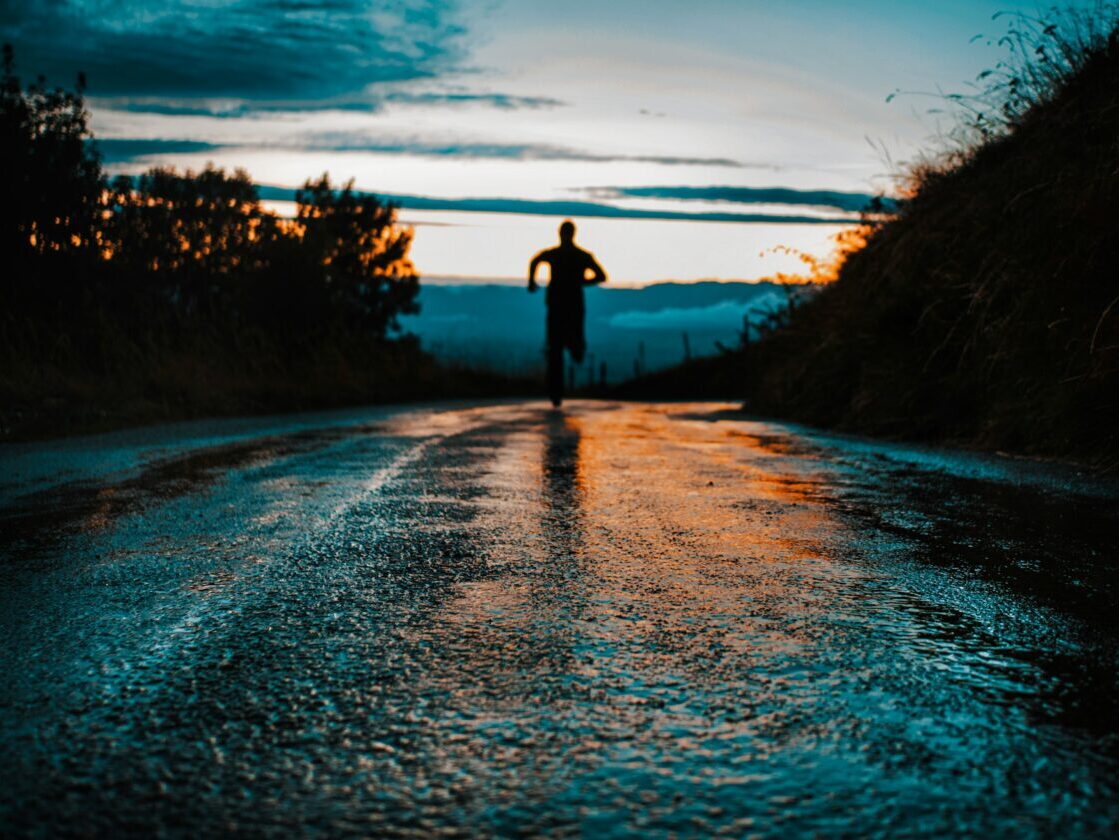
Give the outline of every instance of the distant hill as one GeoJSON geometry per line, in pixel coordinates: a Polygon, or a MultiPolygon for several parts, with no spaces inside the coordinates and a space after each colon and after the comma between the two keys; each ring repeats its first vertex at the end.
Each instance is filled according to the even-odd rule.
{"type": "Polygon", "coordinates": [[[976,125],[972,145],[912,170],[913,192],[894,218],[872,233],[865,248],[848,257],[837,280],[796,313],[788,327],[742,353],[659,375],[635,386],[628,393],[645,396],[728,395],[728,385],[752,410],[862,433],[951,441],[1029,453],[1073,455],[1119,468],[1119,99],[1119,29],[1075,30],[1071,39],[1057,27],[1046,27],[1025,53],[1031,62],[1003,78],[997,121],[976,125]]]}
{"type": "MultiPolygon", "coordinates": [[[[770,283],[662,283],[640,288],[602,286],[587,288],[587,335],[589,350],[584,377],[588,376],[593,363],[596,380],[605,362],[609,383],[633,377],[637,371],[650,372],[683,362],[686,351],[694,357],[708,356],[738,345],[746,318],[756,322],[785,301],[783,287],[770,283]]],[[[419,315],[401,318],[402,328],[419,336],[425,349],[441,359],[513,374],[530,374],[542,371],[545,315],[544,293],[529,294],[524,286],[489,284],[440,284],[421,284],[419,315]]]]}

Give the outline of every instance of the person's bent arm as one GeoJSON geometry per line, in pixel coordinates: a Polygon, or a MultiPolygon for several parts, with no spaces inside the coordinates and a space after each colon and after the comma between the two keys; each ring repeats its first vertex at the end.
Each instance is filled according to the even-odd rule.
{"type": "Polygon", "coordinates": [[[529,266],[528,279],[528,292],[535,292],[538,286],[536,279],[538,268],[543,259],[543,251],[532,259],[529,266]]]}
{"type": "Polygon", "coordinates": [[[589,258],[589,263],[588,267],[592,273],[592,277],[584,280],[588,284],[595,284],[607,282],[607,277],[605,272],[593,256],[589,258]]]}

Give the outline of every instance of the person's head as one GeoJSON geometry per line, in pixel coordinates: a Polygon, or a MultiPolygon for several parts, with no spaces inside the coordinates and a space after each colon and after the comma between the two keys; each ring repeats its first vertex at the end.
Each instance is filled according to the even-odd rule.
{"type": "Polygon", "coordinates": [[[566,220],[559,226],[559,236],[561,243],[566,244],[573,242],[575,236],[576,228],[574,224],[571,220],[566,220]]]}

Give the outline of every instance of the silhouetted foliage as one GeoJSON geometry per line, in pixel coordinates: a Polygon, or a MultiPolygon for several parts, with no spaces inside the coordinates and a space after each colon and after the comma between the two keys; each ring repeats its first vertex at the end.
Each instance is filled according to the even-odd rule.
{"type": "Polygon", "coordinates": [[[24,88],[15,74],[12,50],[5,46],[0,109],[0,133],[9,189],[0,211],[6,267],[0,301],[0,434],[35,421],[52,402],[86,422],[90,413],[118,411],[115,403],[139,400],[149,407],[135,418],[267,407],[281,408],[476,392],[502,384],[440,370],[410,336],[392,338],[398,315],[417,311],[418,279],[408,256],[412,232],[397,223],[396,207],[354,192],[350,182],[337,190],[325,175],[298,190],[296,218],[287,220],[265,210],[247,172],[207,167],[199,173],[158,167],[140,176],[105,179],[90,133],[80,80],[75,92],[47,88],[42,79],[24,88]]]}
{"type": "Polygon", "coordinates": [[[143,286],[185,314],[231,312],[246,289],[246,278],[269,268],[268,246],[280,233],[280,220],[262,210],[254,185],[243,170],[228,176],[224,171],[208,167],[201,172],[180,174],[170,169],[155,169],[137,178],[117,177],[108,199],[102,238],[102,257],[117,274],[145,275],[143,286]]]}
{"type": "Polygon", "coordinates": [[[1033,48],[1020,21],[1012,31],[1013,54],[988,94],[984,132],[976,129],[974,111],[965,112],[973,144],[949,149],[942,160],[924,159],[910,172],[908,200],[896,219],[869,234],[866,247],[850,255],[837,280],[806,307],[770,345],[771,363],[755,367],[754,402],[815,422],[898,435],[974,440],[999,448],[1114,458],[1119,450],[1119,273],[1115,268],[1116,221],[1119,208],[1119,30],[1114,15],[1108,30],[1095,21],[1085,30],[1075,21],[1033,25],[1033,48]],[[1003,111],[992,107],[1000,90],[1007,100],[1003,111]]]}
{"type": "Polygon", "coordinates": [[[339,191],[334,190],[324,174],[319,180],[307,182],[295,195],[298,207],[296,232],[303,246],[323,267],[323,284],[329,296],[346,316],[351,327],[367,330],[381,338],[389,327],[396,327],[397,315],[418,312],[415,301],[419,283],[407,255],[412,237],[411,231],[395,226],[395,207],[380,203],[374,196],[354,194],[350,181],[339,191]]]}
{"type": "Polygon", "coordinates": [[[308,305],[319,327],[359,331],[375,339],[385,339],[401,313],[414,311],[419,282],[407,257],[412,232],[397,225],[395,208],[369,196],[354,195],[351,184],[336,192],[325,175],[296,192],[297,214],[294,220],[284,220],[264,210],[248,173],[208,168],[197,174],[157,168],[137,178],[119,177],[113,181],[101,239],[103,259],[120,272],[148,274],[145,285],[187,314],[235,316],[239,321],[275,321],[275,312],[287,312],[301,323],[271,323],[278,328],[310,327],[308,305]]]}
{"type": "Polygon", "coordinates": [[[942,158],[923,158],[908,172],[908,196],[895,218],[867,231],[864,245],[846,254],[834,281],[797,309],[768,338],[702,368],[671,372],[633,392],[697,395],[702,381],[725,389],[728,369],[738,371],[734,389],[753,410],[865,433],[975,443],[994,448],[1045,454],[1071,454],[1119,468],[1119,271],[1115,270],[1119,206],[1119,10],[1106,21],[1018,24],[1009,37],[1014,51],[978,104],[969,106],[963,121],[970,146],[950,145],[942,158]],[[1037,67],[1023,66],[1023,56],[1032,56],[1037,67]],[[996,107],[1000,90],[1007,107],[996,107]]]}
{"type": "Polygon", "coordinates": [[[48,88],[41,77],[24,90],[14,70],[14,57],[10,44],[3,47],[3,76],[0,80],[0,150],[5,168],[5,199],[0,205],[3,249],[7,259],[21,260],[30,253],[40,255],[88,249],[93,243],[104,183],[98,157],[85,142],[89,138],[88,117],[82,95],[84,80],[79,78],[76,92],[48,88]]]}

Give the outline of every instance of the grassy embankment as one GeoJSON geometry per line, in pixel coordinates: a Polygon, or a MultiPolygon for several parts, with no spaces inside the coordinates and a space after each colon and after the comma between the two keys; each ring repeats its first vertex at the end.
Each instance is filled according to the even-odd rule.
{"type": "Polygon", "coordinates": [[[623,391],[633,396],[742,398],[750,411],[871,435],[947,442],[1022,453],[1070,457],[1114,467],[1119,461],[1119,33],[1114,17],[1031,26],[1020,21],[1012,31],[1012,59],[984,78],[993,82],[975,97],[956,99],[968,114],[948,151],[910,166],[902,182],[900,211],[868,232],[865,246],[845,256],[835,279],[763,341],[716,359],[708,359],[634,383],[623,391]]]}

